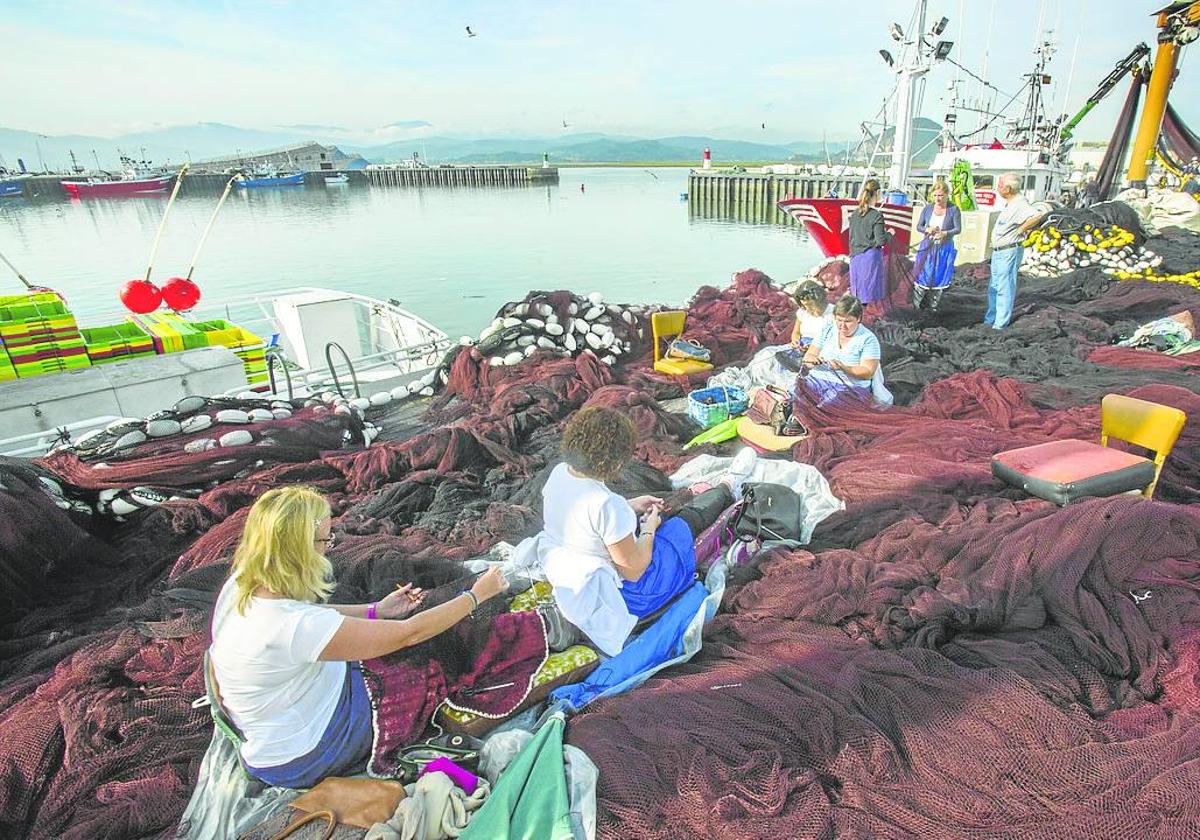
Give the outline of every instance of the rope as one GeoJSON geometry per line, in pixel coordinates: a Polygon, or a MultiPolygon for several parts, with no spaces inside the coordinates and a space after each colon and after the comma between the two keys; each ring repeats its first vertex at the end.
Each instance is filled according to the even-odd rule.
{"type": "Polygon", "coordinates": [[[179,173],[175,180],[172,192],[160,222],[151,250],[145,280],[149,282],[157,251],[160,243],[167,219],[182,185],[183,177],[188,168],[189,164],[185,163],[181,168],[179,173]]]}
{"type": "Polygon", "coordinates": [[[221,196],[211,215],[204,231],[198,243],[192,258],[186,278],[190,280],[199,257],[220,210],[231,191],[237,176],[235,175],[229,179],[221,196]]]}

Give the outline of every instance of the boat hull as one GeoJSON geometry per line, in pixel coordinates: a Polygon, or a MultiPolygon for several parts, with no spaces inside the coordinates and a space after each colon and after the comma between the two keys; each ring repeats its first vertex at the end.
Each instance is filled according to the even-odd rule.
{"type": "Polygon", "coordinates": [[[17,197],[24,194],[24,183],[20,181],[4,181],[0,183],[0,198],[17,197]]]}
{"type": "Polygon", "coordinates": [[[293,175],[276,177],[251,178],[236,180],[235,185],[240,188],[261,188],[291,186],[302,186],[305,182],[305,177],[303,173],[298,173],[293,175]]]}
{"type": "Polygon", "coordinates": [[[175,176],[170,175],[147,179],[101,182],[60,181],[63,191],[72,198],[133,196],[164,193],[170,189],[175,176]]]}
{"type": "MultiPolygon", "coordinates": [[[[852,199],[814,198],[787,198],[776,203],[779,209],[801,222],[826,257],[846,256],[850,254],[849,239],[849,215],[858,207],[858,202],[852,199]]],[[[884,216],[885,226],[890,238],[885,250],[889,253],[906,253],[910,250],[912,231],[915,223],[913,206],[884,204],[879,207],[884,216]]]]}

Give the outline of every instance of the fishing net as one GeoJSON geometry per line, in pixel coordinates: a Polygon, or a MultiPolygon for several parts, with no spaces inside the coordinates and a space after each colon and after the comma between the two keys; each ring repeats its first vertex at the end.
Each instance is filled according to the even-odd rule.
{"type": "MultiPolygon", "coordinates": [[[[568,740],[586,750],[600,767],[599,828],[602,837],[1188,837],[1199,819],[1200,525],[1200,397],[1187,361],[1110,345],[1144,322],[1186,308],[1200,315],[1200,291],[1180,284],[1120,281],[1089,268],[1044,281],[1022,278],[1013,324],[1002,333],[981,328],[988,272],[981,266],[961,269],[935,317],[896,306],[874,323],[898,406],[887,411],[851,401],[797,404],[813,433],[787,454],[820,469],[847,508],[823,521],[806,550],[765,554],[738,571],[699,656],[624,696],[598,702],[569,723],[568,740]],[[1098,438],[1100,397],[1113,390],[1176,406],[1190,417],[1151,501],[1120,496],[1057,508],[992,479],[988,461],[997,451],[1067,437],[1098,438]]],[[[248,427],[250,443],[187,449],[206,429],[105,449],[62,451],[33,464],[0,459],[0,836],[122,838],[169,837],[191,791],[212,729],[207,714],[189,705],[202,691],[200,661],[208,640],[208,615],[252,501],[271,487],[310,483],[330,498],[339,539],[332,552],[339,602],[378,598],[400,579],[449,593],[462,584],[462,561],[537,531],[540,482],[556,457],[563,425],[582,405],[609,405],[629,413],[641,433],[639,463],[615,484],[622,493],[665,492],[694,427],[661,407],[700,380],[654,374],[635,324],[607,310],[615,341],[630,341],[619,364],[542,347],[519,365],[496,365],[476,347],[457,348],[444,363],[445,385],[418,427],[365,448],[367,423],[341,406],[298,403],[248,427]]],[[[725,289],[702,288],[689,312],[687,332],[712,349],[716,363],[744,364],[757,348],[787,339],[795,305],[760,272],[746,271],[725,289]]],[[[1193,266],[1200,262],[1194,238],[1171,234],[1149,240],[1157,251],[1193,266]]],[[[582,298],[550,291],[524,301],[559,312],[582,298]]],[[[833,262],[822,269],[833,300],[845,273],[833,262]]],[[[462,660],[462,641],[436,655],[462,660]]]]}

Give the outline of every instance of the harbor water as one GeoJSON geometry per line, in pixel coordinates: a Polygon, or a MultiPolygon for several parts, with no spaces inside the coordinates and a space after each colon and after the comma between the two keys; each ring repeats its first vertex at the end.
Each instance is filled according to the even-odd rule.
{"type": "MultiPolygon", "coordinates": [[[[505,188],[299,187],[233,192],[223,208],[194,275],[208,306],[236,296],[302,286],[322,286],[394,300],[454,335],[477,334],[504,301],[521,297],[529,290],[568,288],[578,292],[598,291],[614,302],[682,304],[702,284],[725,285],[733,273],[753,266],[781,281],[799,277],[819,259],[819,251],[799,228],[773,224],[752,224],[688,213],[688,169],[593,168],[560,170],[560,184],[505,188]]],[[[117,291],[126,280],[142,276],[166,197],[29,202],[21,198],[0,203],[0,249],[31,281],[62,290],[80,319],[93,324],[120,313],[117,291]]],[[[178,199],[165,230],[153,276],[157,283],[184,273],[218,197],[186,194],[178,199]]],[[[0,294],[22,290],[12,275],[0,281],[0,294]]]]}

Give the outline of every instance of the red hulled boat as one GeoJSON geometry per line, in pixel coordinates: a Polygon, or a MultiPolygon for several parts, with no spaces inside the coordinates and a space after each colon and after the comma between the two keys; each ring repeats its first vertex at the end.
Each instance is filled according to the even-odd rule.
{"type": "Polygon", "coordinates": [[[65,180],[60,182],[62,188],[67,195],[73,198],[94,197],[114,197],[143,195],[165,193],[170,189],[176,175],[155,176],[157,177],[106,181],[94,179],[77,181],[65,180]]]}
{"type": "MultiPolygon", "coordinates": [[[[829,198],[787,198],[776,203],[780,209],[802,223],[826,257],[849,255],[849,214],[857,208],[858,202],[853,199],[829,198]]],[[[910,247],[910,240],[914,221],[914,207],[905,205],[883,204],[878,207],[884,216],[885,228],[891,237],[885,251],[897,253],[907,253],[910,247]]]]}

